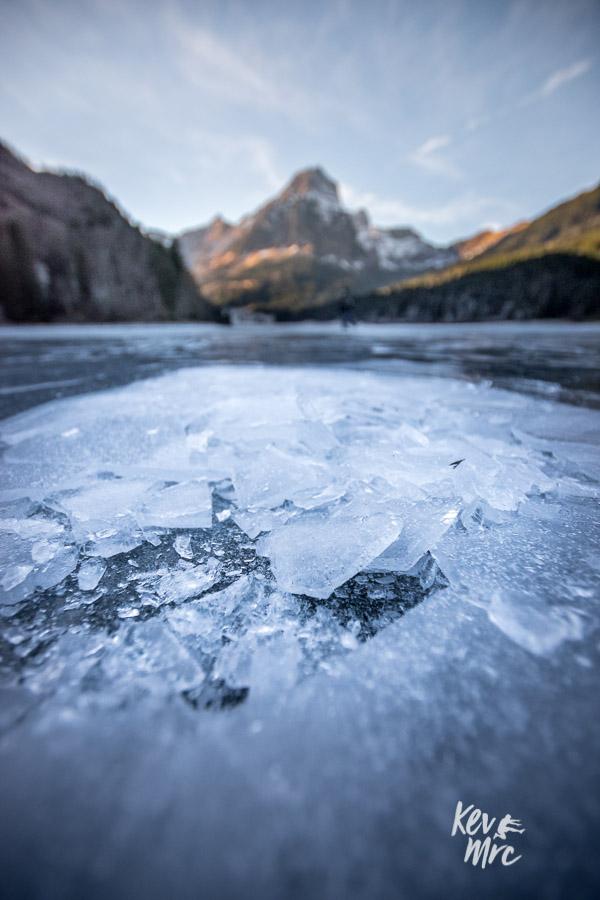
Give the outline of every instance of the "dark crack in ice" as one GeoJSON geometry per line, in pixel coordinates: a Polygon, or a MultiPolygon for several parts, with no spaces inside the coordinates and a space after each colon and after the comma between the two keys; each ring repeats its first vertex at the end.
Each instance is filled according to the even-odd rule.
{"type": "MultiPolygon", "coordinates": [[[[220,485],[213,493],[213,523],[211,529],[165,532],[132,550],[106,560],[83,557],[77,570],[52,589],[36,592],[28,601],[15,606],[0,642],[0,661],[7,684],[25,686],[43,702],[70,679],[70,688],[93,706],[94,698],[111,691],[118,706],[134,701],[140,693],[166,695],[178,696],[194,710],[231,710],[246,700],[251,689],[251,677],[245,682],[253,651],[285,634],[286,644],[295,643],[295,674],[287,686],[316,672],[332,655],[347,654],[448,582],[430,554],[426,554],[413,573],[362,572],[343,583],[326,600],[279,592],[267,558],[258,556],[255,545],[231,518],[231,484],[220,485]],[[77,660],[74,673],[68,673],[68,657],[61,659],[66,638],[77,635],[86,642],[88,666],[77,660]],[[180,685],[181,671],[169,670],[169,648],[175,646],[186,687],[180,685]],[[113,656],[115,646],[128,657],[131,664],[115,672],[113,656]],[[164,668],[160,658],[166,648],[164,668]]],[[[60,523],[62,516],[50,510],[45,510],[60,523]]],[[[44,512],[43,508],[32,508],[32,514],[44,512]]]]}

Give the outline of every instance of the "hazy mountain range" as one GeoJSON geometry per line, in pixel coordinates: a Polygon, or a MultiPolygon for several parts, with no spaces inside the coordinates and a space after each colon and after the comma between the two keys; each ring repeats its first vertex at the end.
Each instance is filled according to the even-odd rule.
{"type": "Polygon", "coordinates": [[[278,195],[235,224],[218,217],[205,226],[182,233],[176,239],[155,237],[130,221],[100,188],[81,176],[35,171],[0,143],[0,315],[11,321],[80,321],[218,319],[224,307],[241,306],[274,314],[279,318],[336,317],[342,296],[353,295],[361,318],[432,320],[597,315],[600,295],[600,188],[581,194],[533,220],[499,231],[485,231],[441,248],[430,243],[409,227],[382,229],[371,223],[365,210],[350,211],[341,204],[337,185],[320,167],[300,171],[278,195]]]}

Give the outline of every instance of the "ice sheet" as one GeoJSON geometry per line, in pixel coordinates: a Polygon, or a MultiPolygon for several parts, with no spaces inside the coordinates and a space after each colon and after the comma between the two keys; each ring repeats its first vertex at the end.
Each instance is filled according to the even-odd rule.
{"type": "Polygon", "coordinates": [[[21,816],[25,859],[33,852],[30,834],[47,834],[45,849],[62,897],[93,855],[102,871],[131,874],[131,891],[167,897],[185,858],[178,896],[210,895],[212,875],[223,893],[242,897],[251,882],[264,897],[330,884],[329,896],[345,896],[360,872],[361,897],[387,896],[380,878],[395,889],[398,866],[403,865],[402,889],[409,897],[438,897],[441,882],[450,897],[477,892],[449,834],[456,797],[523,818],[533,838],[518,880],[532,896],[543,870],[552,897],[565,843],[560,824],[545,845],[547,829],[573,801],[580,861],[591,858],[586,816],[595,801],[593,789],[574,802],[573,771],[590,787],[596,784],[590,731],[596,722],[598,645],[597,480],[590,451],[598,414],[572,415],[569,407],[465,382],[319,369],[221,368],[184,371],[113,391],[55,403],[1,424],[7,449],[2,459],[2,702],[0,752],[16,774],[7,786],[8,828],[21,816]],[[435,842],[436,867],[423,863],[424,840],[435,842]],[[35,798],[31,820],[24,816],[26,792],[35,798]]]}
{"type": "Polygon", "coordinates": [[[208,369],[183,371],[117,391],[51,404],[3,423],[2,434],[7,446],[2,467],[13,496],[29,497],[46,511],[20,516],[18,529],[60,527],[61,538],[46,547],[6,532],[5,549],[13,567],[4,575],[4,593],[24,599],[38,585],[36,572],[47,585],[50,556],[60,558],[50,570],[60,575],[79,545],[88,554],[110,558],[133,550],[147,540],[159,544],[162,530],[211,528],[213,515],[211,489],[217,478],[228,487],[232,508],[219,513],[219,524],[229,512],[252,540],[265,533],[260,544],[282,589],[324,598],[362,569],[407,572],[449,531],[465,524],[460,513],[477,508],[515,515],[526,497],[552,492],[558,482],[593,476],[588,449],[596,425],[569,410],[565,420],[569,441],[555,441],[561,425],[544,425],[544,404],[480,385],[333,372],[324,379],[317,372],[289,370],[278,372],[208,369]],[[549,466],[549,452],[558,463],[549,466]]]}

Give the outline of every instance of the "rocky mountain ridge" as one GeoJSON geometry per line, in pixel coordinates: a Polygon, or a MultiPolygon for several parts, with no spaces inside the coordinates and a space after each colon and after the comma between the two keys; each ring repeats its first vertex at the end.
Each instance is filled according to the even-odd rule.
{"type": "Polygon", "coordinates": [[[454,321],[498,319],[564,318],[587,319],[600,317],[600,185],[559,204],[530,221],[509,229],[498,239],[490,241],[479,235],[472,239],[483,250],[467,255],[464,247],[461,261],[438,272],[431,272],[387,286],[362,296],[358,302],[359,314],[365,318],[384,318],[423,321],[454,321]]]}
{"type": "Polygon", "coordinates": [[[0,143],[0,319],[11,321],[151,321],[173,319],[211,319],[216,314],[203,297],[181,261],[176,243],[155,241],[131,222],[101,190],[82,176],[35,171],[4,144],[0,143]]]}
{"type": "Polygon", "coordinates": [[[206,227],[185,232],[179,238],[180,253],[203,292],[216,304],[241,303],[258,300],[277,309],[283,300],[286,306],[297,307],[306,303],[315,307],[345,290],[360,292],[424,271],[442,268],[459,258],[454,248],[435,247],[410,228],[384,229],[373,226],[366,211],[350,212],[341,202],[337,184],[319,167],[299,171],[278,195],[235,225],[217,217],[206,227]],[[307,298],[307,289],[313,293],[307,298]]]}
{"type": "Polygon", "coordinates": [[[434,247],[411,228],[377,228],[364,210],[350,211],[343,206],[336,183],[319,167],[301,170],[278,195],[235,224],[216,216],[207,226],[182,233],[176,240],[160,232],[148,233],[130,221],[101,188],[82,175],[35,171],[0,141],[0,321],[110,321],[219,320],[223,306],[271,314],[281,319],[330,318],[339,314],[340,300],[352,294],[361,317],[424,320],[566,316],[587,317],[597,315],[600,302],[600,187],[579,194],[531,220],[501,231],[485,231],[446,247],[434,247]]]}

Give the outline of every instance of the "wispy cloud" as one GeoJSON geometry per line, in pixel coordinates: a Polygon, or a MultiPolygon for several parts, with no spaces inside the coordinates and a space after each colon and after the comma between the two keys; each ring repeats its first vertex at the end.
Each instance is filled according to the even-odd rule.
{"type": "Polygon", "coordinates": [[[466,133],[473,132],[498,120],[509,116],[516,111],[543,101],[554,94],[565,85],[585,75],[592,67],[592,59],[586,58],[578,61],[569,66],[558,69],[548,76],[541,86],[524,96],[520,100],[496,109],[494,113],[486,114],[471,118],[465,124],[466,133]]]}
{"type": "Polygon", "coordinates": [[[252,40],[253,32],[247,33],[247,43],[237,35],[223,37],[212,30],[190,20],[183,12],[183,7],[167,7],[164,15],[167,30],[176,48],[176,58],[185,83],[198,92],[198,96],[216,101],[223,106],[282,114],[293,120],[311,118],[314,105],[304,88],[287,73],[282,75],[280,60],[275,52],[267,53],[252,40]]]}
{"type": "Polygon", "coordinates": [[[243,148],[246,148],[250,156],[253,166],[256,171],[262,178],[265,185],[271,190],[276,190],[280,189],[284,181],[284,177],[281,173],[275,160],[275,152],[270,142],[261,137],[247,136],[241,142],[243,148]]]}
{"type": "Polygon", "coordinates": [[[460,175],[459,170],[447,159],[440,152],[452,143],[452,139],[449,134],[431,136],[415,150],[409,157],[410,161],[424,170],[431,173],[455,178],[460,175]]]}
{"type": "Polygon", "coordinates": [[[195,167],[214,174],[220,179],[226,177],[231,170],[247,172],[254,189],[262,194],[266,191],[280,190],[285,179],[277,163],[275,150],[271,142],[260,135],[239,133],[229,134],[194,129],[188,132],[186,139],[191,151],[191,159],[195,167]]]}
{"type": "Polygon", "coordinates": [[[180,62],[190,82],[201,88],[203,92],[213,94],[222,99],[235,100],[242,104],[251,100],[252,105],[279,106],[280,98],[277,90],[270,80],[263,75],[258,67],[254,66],[208,30],[183,24],[180,20],[173,18],[171,23],[173,36],[178,40],[180,52],[180,62]]]}
{"type": "Polygon", "coordinates": [[[466,193],[437,206],[425,207],[407,203],[400,199],[393,199],[382,198],[374,193],[357,191],[350,185],[342,183],[340,187],[342,199],[350,208],[367,208],[376,224],[387,226],[409,224],[420,227],[435,226],[450,226],[454,228],[468,227],[472,228],[483,227],[491,221],[511,221],[517,212],[511,205],[497,198],[466,193]],[[477,224],[472,226],[474,219],[477,224]]]}
{"type": "Polygon", "coordinates": [[[590,59],[584,59],[575,63],[570,66],[559,69],[549,76],[540,89],[540,96],[550,96],[564,85],[584,75],[590,70],[592,64],[590,59]]]}
{"type": "Polygon", "coordinates": [[[567,84],[585,75],[592,67],[592,60],[588,58],[577,61],[569,66],[563,67],[550,74],[539,88],[524,97],[517,107],[524,107],[542,101],[556,93],[567,84]]]}

